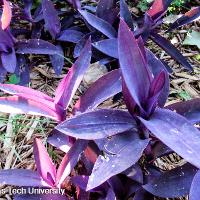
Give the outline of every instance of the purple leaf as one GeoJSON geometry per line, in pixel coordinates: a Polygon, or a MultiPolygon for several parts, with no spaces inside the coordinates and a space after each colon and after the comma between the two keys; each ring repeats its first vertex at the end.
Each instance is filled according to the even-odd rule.
{"type": "Polygon", "coordinates": [[[200,98],[196,98],[188,101],[175,103],[166,107],[166,108],[176,112],[181,115],[182,115],[188,119],[191,123],[195,124],[200,122],[200,98]]]}
{"type": "Polygon", "coordinates": [[[155,20],[156,19],[163,15],[167,10],[169,6],[172,2],[174,0],[155,0],[153,3],[153,5],[151,7],[147,12],[147,13],[151,18],[155,20]]]}
{"type": "Polygon", "coordinates": [[[78,161],[81,153],[84,151],[88,144],[88,141],[81,140],[77,140],[66,155],[65,156],[62,161],[58,169],[56,179],[56,185],[59,186],[62,184],[66,177],[70,175],[72,169],[74,168],[78,161]]]}
{"type": "Polygon", "coordinates": [[[68,152],[70,149],[72,145],[72,143],[70,141],[68,136],[62,133],[55,129],[51,132],[52,135],[48,137],[47,142],[53,146],[57,148],[66,153],[68,153],[68,152]]]}
{"type": "Polygon", "coordinates": [[[74,30],[68,29],[70,30],[66,30],[62,31],[57,39],[57,40],[62,41],[70,42],[74,43],[78,43],[82,38],[84,35],[82,32],[74,30]]]}
{"type": "Polygon", "coordinates": [[[122,73],[126,86],[130,93],[130,94],[137,104],[140,108],[142,104],[147,100],[150,87],[151,81],[152,78],[145,59],[144,58],[136,40],[133,34],[123,20],[121,20],[119,30],[118,52],[119,56],[119,60],[122,73]]]}
{"type": "Polygon", "coordinates": [[[7,72],[1,65],[0,63],[0,83],[4,82],[5,78],[6,78],[7,72]]]}
{"type": "Polygon", "coordinates": [[[148,107],[147,105],[148,110],[148,114],[152,113],[154,110],[156,108],[159,97],[162,90],[165,85],[165,81],[167,76],[169,75],[167,74],[164,70],[160,72],[153,80],[151,84],[150,90],[149,92],[148,107]]]}
{"type": "Polygon", "coordinates": [[[91,59],[91,40],[89,39],[86,43],[84,48],[81,53],[81,54],[74,64],[70,69],[66,76],[63,78],[55,92],[55,103],[58,104],[64,108],[67,108],[72,98],[80,84],[83,78],[84,74],[89,66],[91,59]]]}
{"type": "Polygon", "coordinates": [[[137,182],[143,184],[143,173],[141,167],[140,168],[139,164],[136,164],[132,166],[122,173],[124,174],[129,178],[132,180],[137,182]]]}
{"type": "Polygon", "coordinates": [[[93,46],[100,51],[109,56],[116,58],[118,58],[118,50],[117,52],[118,44],[117,39],[113,39],[115,38],[111,39],[108,39],[102,40],[98,42],[93,43],[93,46]]]}
{"type": "Polygon", "coordinates": [[[193,181],[192,182],[189,194],[189,199],[192,200],[198,200],[198,199],[200,196],[200,192],[199,188],[200,182],[200,170],[198,170],[198,171],[194,177],[193,181]]]}
{"type": "Polygon", "coordinates": [[[125,82],[123,79],[122,84],[122,88],[124,99],[125,102],[128,109],[130,113],[130,114],[134,116],[136,113],[135,114],[136,103],[131,94],[130,93],[130,92],[127,87],[125,82]]]}
{"type": "Polygon", "coordinates": [[[15,51],[15,50],[16,49],[12,48],[11,52],[7,53],[8,52],[1,52],[1,57],[2,65],[8,72],[13,73],[14,73],[16,68],[17,62],[15,51]]]}
{"type": "Polygon", "coordinates": [[[51,118],[57,121],[60,121],[61,119],[60,113],[59,115],[57,112],[58,111],[53,110],[46,105],[47,104],[43,104],[40,102],[35,101],[28,99],[27,99],[20,97],[13,96],[11,97],[0,97],[0,110],[1,112],[19,114],[26,114],[43,116],[51,118]]]}
{"type": "Polygon", "coordinates": [[[153,195],[149,193],[142,189],[141,189],[136,192],[134,197],[133,200],[145,200],[150,199],[148,200],[153,199],[154,199],[153,195]]]}
{"type": "Polygon", "coordinates": [[[34,142],[34,158],[36,163],[37,169],[38,172],[41,176],[47,183],[53,187],[55,183],[56,179],[56,170],[55,166],[52,161],[46,149],[40,140],[36,138],[34,142]]]}
{"type": "Polygon", "coordinates": [[[103,200],[116,200],[116,197],[114,191],[111,189],[109,189],[107,193],[106,198],[103,200]]]}
{"type": "Polygon", "coordinates": [[[115,136],[105,144],[104,156],[100,155],[97,160],[95,164],[91,175],[90,175],[87,187],[87,190],[90,190],[100,185],[113,176],[127,169],[136,163],[142,155],[143,150],[145,149],[149,142],[149,140],[143,140],[139,139],[137,135],[139,133],[130,131],[131,132],[126,132],[115,136]]]}
{"type": "Polygon", "coordinates": [[[22,169],[11,169],[7,170],[1,170],[0,173],[0,183],[3,184],[18,186],[25,186],[40,187],[44,186],[46,187],[50,187],[42,178],[37,172],[34,172],[30,170],[22,169]]]}
{"type": "Polygon", "coordinates": [[[131,12],[129,10],[128,6],[125,1],[126,0],[120,0],[120,17],[124,20],[131,30],[134,30],[133,21],[131,14],[131,12]]]}
{"type": "Polygon", "coordinates": [[[173,150],[187,161],[199,168],[200,166],[200,154],[199,156],[200,148],[200,131],[196,128],[188,121],[185,118],[178,114],[169,110],[163,109],[157,109],[148,121],[141,118],[140,119],[145,126],[159,139],[170,148],[173,150]]]}
{"type": "Polygon", "coordinates": [[[76,176],[72,176],[71,179],[72,183],[75,184],[75,185],[80,187],[81,189],[86,190],[87,185],[89,177],[84,175],[80,175],[76,176]]]}
{"type": "Polygon", "coordinates": [[[100,18],[88,12],[81,10],[79,10],[80,13],[89,24],[99,31],[105,35],[109,38],[115,38],[117,34],[116,33],[115,29],[107,22],[100,18]]]}
{"type": "Polygon", "coordinates": [[[81,96],[77,102],[74,107],[74,112],[84,112],[95,108],[104,101],[109,98],[120,92],[121,92],[122,88],[121,87],[121,75],[119,70],[114,70],[112,71],[100,78],[94,83],[90,86],[90,88],[86,91],[84,95],[81,96]]]}
{"type": "Polygon", "coordinates": [[[32,8],[33,0],[23,0],[24,6],[24,13],[28,20],[32,21],[31,8],[32,8]]]}
{"type": "Polygon", "coordinates": [[[200,14],[200,6],[198,7],[196,7],[192,9],[186,13],[181,17],[178,19],[172,24],[170,26],[168,30],[169,31],[171,31],[179,27],[187,24],[190,23],[199,18],[200,14]]]}
{"type": "Polygon", "coordinates": [[[36,100],[39,98],[39,99],[43,99],[48,101],[53,102],[53,99],[47,95],[41,92],[27,87],[11,84],[0,84],[0,90],[1,90],[9,94],[16,95],[23,94],[21,95],[25,94],[28,95],[35,96],[36,100]]]}
{"type": "Polygon", "coordinates": [[[168,40],[156,33],[151,33],[151,39],[165,51],[178,62],[182,65],[183,65],[183,67],[191,71],[192,69],[191,65],[190,65],[185,57],[180,53],[178,49],[176,49],[176,47],[171,44],[168,40]]]}
{"type": "Polygon", "coordinates": [[[14,41],[11,35],[8,31],[3,31],[1,28],[0,30],[0,51],[7,52],[9,52],[10,48],[12,48],[14,45],[14,41]]]}
{"type": "Polygon", "coordinates": [[[14,200],[28,200],[26,199],[31,200],[59,200],[57,199],[62,200],[71,200],[65,196],[64,196],[60,194],[40,194],[42,195],[36,194],[27,194],[25,195],[15,195],[14,200]]]}
{"type": "Polygon", "coordinates": [[[90,33],[89,33],[84,36],[83,37],[75,46],[74,51],[74,55],[73,53],[74,58],[75,58],[79,57],[81,52],[84,47],[84,46],[89,38],[89,36],[90,38],[92,34],[90,33]]]}
{"type": "Polygon", "coordinates": [[[29,39],[31,40],[21,41],[16,44],[17,51],[15,52],[22,54],[45,54],[50,55],[59,54],[58,50],[56,46],[46,41],[39,39],[29,39]]]}
{"type": "Polygon", "coordinates": [[[59,45],[55,46],[57,47],[57,51],[59,55],[55,54],[54,55],[50,55],[50,59],[54,70],[56,74],[56,75],[60,75],[62,72],[62,71],[64,64],[64,53],[62,47],[59,45]]]}
{"type": "Polygon", "coordinates": [[[80,0],[67,0],[68,2],[72,4],[75,9],[80,9],[81,8],[81,4],[80,0]]]}
{"type": "Polygon", "coordinates": [[[97,8],[96,13],[97,17],[98,17],[106,21],[112,25],[115,20],[118,14],[117,9],[113,8],[115,7],[115,2],[112,0],[100,0],[97,5],[97,8]]]}
{"type": "Polygon", "coordinates": [[[182,166],[163,173],[157,178],[151,181],[147,184],[143,186],[144,189],[156,196],[166,198],[172,198],[184,196],[188,194],[190,189],[191,184],[194,176],[197,170],[196,168],[189,164],[186,164],[182,166]]]}
{"type": "Polygon", "coordinates": [[[93,140],[96,139],[100,139],[114,135],[125,131],[135,127],[135,123],[133,118],[132,117],[128,112],[120,110],[115,110],[103,109],[101,110],[93,111],[84,113],[67,120],[57,126],[56,129],[65,134],[76,138],[83,139],[93,140]]]}
{"type": "Polygon", "coordinates": [[[42,10],[45,23],[45,27],[50,33],[53,38],[55,38],[60,31],[61,27],[60,20],[58,16],[58,14],[55,8],[54,9],[54,5],[51,0],[42,0],[42,10]]]}
{"type": "Polygon", "coordinates": [[[164,70],[165,72],[165,83],[163,88],[159,96],[158,101],[158,105],[161,107],[163,107],[165,104],[167,100],[169,93],[169,76],[165,68],[165,67],[160,59],[157,58],[152,52],[147,49],[146,50],[147,58],[148,66],[149,66],[151,70],[155,77],[156,76],[157,76],[160,72],[164,70]]]}
{"type": "Polygon", "coordinates": [[[97,5],[96,15],[100,18],[105,19],[104,16],[105,18],[105,12],[108,11],[109,11],[113,8],[114,2],[113,0],[100,0],[97,5]]]}
{"type": "Polygon", "coordinates": [[[24,55],[20,54],[18,55],[17,56],[17,66],[15,70],[16,77],[17,76],[18,76],[20,80],[18,84],[19,85],[27,85],[30,81],[30,66],[27,62],[27,58],[24,55]]]}

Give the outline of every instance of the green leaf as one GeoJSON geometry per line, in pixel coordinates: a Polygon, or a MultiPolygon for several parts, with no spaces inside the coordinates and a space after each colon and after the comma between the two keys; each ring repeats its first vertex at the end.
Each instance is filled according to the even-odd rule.
{"type": "Polygon", "coordinates": [[[20,78],[18,77],[14,74],[10,76],[8,82],[10,84],[18,84],[20,82],[20,78]]]}
{"type": "Polygon", "coordinates": [[[185,45],[194,45],[198,47],[200,50],[200,32],[194,31],[193,30],[190,34],[189,32],[183,43],[185,45]]]}
{"type": "Polygon", "coordinates": [[[188,101],[186,100],[191,100],[192,98],[186,91],[182,91],[179,93],[178,94],[182,99],[188,101]]]}

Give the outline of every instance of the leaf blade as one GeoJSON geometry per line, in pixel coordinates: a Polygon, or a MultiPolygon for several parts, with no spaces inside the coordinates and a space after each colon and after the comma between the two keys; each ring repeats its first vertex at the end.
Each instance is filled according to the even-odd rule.
{"type": "Polygon", "coordinates": [[[57,126],[56,129],[61,132],[67,135],[81,139],[87,139],[89,140],[100,139],[120,133],[135,127],[135,123],[133,119],[129,113],[121,110],[116,110],[102,109],[100,110],[87,112],[76,116],[70,119],[65,121],[57,126]]]}
{"type": "Polygon", "coordinates": [[[199,154],[200,148],[200,133],[198,129],[196,128],[188,121],[183,117],[169,110],[163,109],[157,109],[148,121],[141,118],[140,119],[143,124],[158,138],[165,144],[190,163],[197,167],[200,167],[200,158],[199,154]]]}
{"type": "Polygon", "coordinates": [[[100,185],[113,176],[127,169],[138,161],[141,156],[143,151],[146,147],[149,141],[148,139],[146,140],[140,140],[137,136],[137,132],[133,132],[129,131],[131,132],[127,132],[115,136],[105,144],[105,156],[100,155],[97,160],[94,166],[92,173],[89,178],[87,187],[87,191],[92,189],[100,185]]]}

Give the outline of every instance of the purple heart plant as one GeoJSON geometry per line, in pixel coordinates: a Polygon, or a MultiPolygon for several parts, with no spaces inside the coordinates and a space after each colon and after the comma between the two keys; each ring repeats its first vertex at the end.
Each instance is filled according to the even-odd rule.
{"type": "MultiPolygon", "coordinates": [[[[180,197],[190,193],[194,194],[194,189],[190,192],[191,185],[198,184],[194,176],[200,166],[200,159],[198,153],[200,149],[200,132],[193,124],[199,122],[199,98],[188,102],[172,105],[167,108],[163,108],[164,104],[167,99],[168,94],[166,89],[169,85],[168,74],[163,64],[150,52],[145,50],[143,42],[141,38],[135,39],[134,35],[125,22],[121,19],[118,35],[118,52],[121,72],[122,74],[122,88],[125,104],[129,110],[105,109],[99,109],[82,113],[64,121],[56,127],[57,130],[69,136],[79,139],[95,141],[100,151],[94,165],[91,173],[88,178],[88,182],[84,186],[79,183],[86,191],[91,191],[103,185],[107,182],[114,191],[117,197],[123,198],[127,198],[133,195],[134,199],[143,198],[154,195],[159,197],[170,198],[180,197]],[[165,172],[152,164],[156,159],[164,155],[166,155],[175,152],[183,158],[188,163],[172,170],[165,172]],[[142,166],[148,171],[148,175],[144,175],[140,172],[142,166]],[[134,172],[131,178],[126,174],[132,169],[134,172]],[[115,185],[115,178],[120,184],[115,185]],[[130,180],[125,179],[124,175],[127,175],[130,180]],[[185,107],[182,111],[180,106],[185,107]],[[123,186],[124,180],[126,184],[123,186]],[[129,186],[127,192],[127,184],[129,186]],[[194,177],[194,183],[192,182],[194,177]]],[[[79,181],[75,180],[76,184],[79,181]]]]}

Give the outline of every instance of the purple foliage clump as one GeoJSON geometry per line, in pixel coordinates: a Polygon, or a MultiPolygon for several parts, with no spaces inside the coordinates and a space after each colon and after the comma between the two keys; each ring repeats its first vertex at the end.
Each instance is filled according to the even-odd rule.
{"type": "MultiPolygon", "coordinates": [[[[200,166],[200,132],[196,124],[200,123],[200,98],[165,106],[170,90],[170,81],[169,76],[171,69],[165,62],[157,58],[145,45],[149,39],[153,41],[184,67],[188,70],[193,69],[186,59],[169,41],[159,34],[159,30],[166,12],[172,0],[155,0],[142,19],[137,18],[131,14],[125,1],[120,0],[119,7],[116,0],[101,0],[94,6],[82,4],[79,0],[58,1],[42,0],[36,7],[31,0],[24,0],[20,18],[28,22],[31,26],[31,30],[17,30],[11,26],[16,16],[12,10],[9,2],[4,0],[1,20],[0,35],[1,65],[0,76],[2,83],[8,71],[21,77],[26,76],[28,78],[19,85],[0,83],[0,90],[10,95],[0,97],[0,111],[7,113],[28,114],[51,118],[58,123],[47,139],[48,143],[65,153],[59,166],[54,164],[41,140],[36,138],[33,145],[33,151],[37,171],[18,169],[0,170],[0,183],[22,187],[65,189],[73,185],[73,193],[66,191],[65,195],[18,195],[14,198],[19,200],[28,199],[81,199],[106,199],[110,200],[119,199],[147,200],[155,197],[168,198],[175,198],[189,195],[189,200],[199,200],[200,166]],[[53,98],[41,92],[22,85],[26,85],[29,78],[30,68],[26,54],[41,54],[48,55],[56,74],[60,75],[66,59],[64,46],[69,43],[74,43],[74,56],[76,60],[55,90],[53,98]],[[114,61],[116,68],[110,67],[109,72],[91,84],[87,90],[78,98],[69,116],[68,109],[70,104],[83,79],[84,75],[92,62],[103,62],[107,64],[114,61]],[[178,154],[184,160],[183,164],[170,170],[166,171],[155,165],[156,160],[174,153],[178,154]],[[102,102],[120,93],[127,109],[97,108],[102,102]],[[74,7],[70,11],[56,7],[58,3],[74,7]],[[26,39],[19,39],[22,34],[26,39]]],[[[189,11],[169,26],[168,32],[196,20],[200,15],[200,6],[189,11]]]]}

